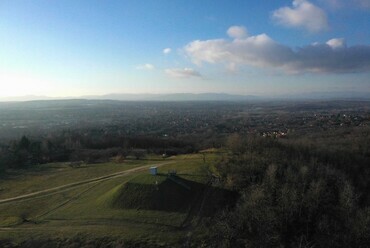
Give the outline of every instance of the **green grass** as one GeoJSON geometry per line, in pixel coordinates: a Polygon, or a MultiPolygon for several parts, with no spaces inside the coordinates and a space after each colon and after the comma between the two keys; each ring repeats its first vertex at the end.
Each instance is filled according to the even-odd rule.
{"type": "Polygon", "coordinates": [[[52,210],[57,208],[61,205],[77,196],[82,192],[88,189],[92,185],[87,185],[78,188],[58,193],[49,194],[21,201],[15,202],[11,202],[3,204],[0,204],[0,227],[5,227],[12,226],[16,224],[21,224],[25,221],[36,221],[41,220],[37,217],[44,215],[52,210]],[[21,222],[17,221],[12,223],[8,221],[12,219],[15,220],[21,220],[21,222]]]}
{"type": "MultiPolygon", "coordinates": [[[[0,240],[10,240],[19,244],[31,238],[40,240],[57,239],[66,240],[75,237],[90,240],[106,238],[128,242],[171,246],[180,245],[189,230],[182,228],[185,223],[191,223],[192,219],[197,218],[198,209],[202,203],[202,196],[205,188],[204,184],[207,179],[205,175],[203,156],[198,154],[167,158],[163,161],[171,163],[158,167],[159,176],[149,175],[149,171],[141,171],[106,180],[81,185],[63,190],[18,201],[0,204],[0,240]],[[166,175],[168,170],[176,170],[178,175],[177,180],[190,187],[190,190],[168,179],[166,175]]],[[[118,164],[111,163],[85,166],[81,168],[74,168],[61,164],[49,164],[28,172],[23,175],[16,175],[1,181],[0,188],[12,189],[6,193],[2,192],[0,199],[6,196],[15,196],[26,193],[106,175],[144,165],[152,165],[162,163],[157,160],[141,160],[118,164]]],[[[207,163],[212,164],[218,157],[211,154],[207,156],[207,163]]]]}
{"type": "Polygon", "coordinates": [[[55,163],[36,166],[29,170],[20,171],[8,173],[5,177],[0,179],[0,199],[4,199],[34,192],[67,184],[90,179],[130,169],[150,163],[150,161],[129,161],[121,164],[110,163],[82,165],[81,167],[72,167],[65,163],[55,163]]]}

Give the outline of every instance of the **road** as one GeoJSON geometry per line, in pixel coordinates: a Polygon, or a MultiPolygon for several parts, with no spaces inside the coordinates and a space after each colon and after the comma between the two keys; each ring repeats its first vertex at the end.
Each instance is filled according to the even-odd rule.
{"type": "MultiPolygon", "coordinates": [[[[123,176],[125,176],[141,171],[148,170],[149,167],[154,165],[152,165],[147,165],[139,167],[138,167],[131,169],[103,176],[90,179],[76,182],[55,187],[27,194],[5,199],[0,199],[0,204],[3,204],[16,201],[19,201],[43,195],[47,195],[51,193],[57,193],[62,191],[69,190],[78,186],[86,185],[87,184],[99,182],[123,176]]],[[[169,164],[174,163],[173,161],[169,161],[171,162],[166,162],[158,164],[155,165],[156,166],[158,167],[169,164]]]]}

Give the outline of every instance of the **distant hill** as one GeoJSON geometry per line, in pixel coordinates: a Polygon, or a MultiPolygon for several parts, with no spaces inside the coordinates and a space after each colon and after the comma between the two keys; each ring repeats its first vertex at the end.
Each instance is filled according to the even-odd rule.
{"type": "MultiPolygon", "coordinates": [[[[250,95],[236,95],[221,93],[204,93],[200,94],[186,93],[176,93],[174,94],[116,94],[98,95],[94,95],[77,97],[78,99],[99,100],[108,100],[131,101],[236,101],[253,100],[257,100],[261,98],[256,96],[250,95]]],[[[46,100],[58,100],[77,99],[72,97],[59,98],[55,97],[37,96],[28,95],[30,96],[12,97],[0,97],[0,101],[23,101],[46,100]]]]}
{"type": "Polygon", "coordinates": [[[111,94],[100,96],[87,96],[81,98],[90,99],[107,99],[112,100],[135,101],[230,101],[251,100],[256,100],[260,98],[252,95],[236,95],[221,93],[203,93],[199,94],[189,93],[176,93],[174,94],[111,94]]]}
{"type": "Polygon", "coordinates": [[[66,100],[75,99],[98,100],[136,101],[247,101],[270,100],[370,100],[370,92],[345,91],[347,92],[310,92],[304,93],[286,94],[269,96],[239,95],[223,93],[201,93],[197,94],[193,93],[184,93],[162,94],[116,94],[96,95],[92,95],[76,97],[58,97],[36,96],[31,95],[15,97],[0,97],[0,102],[23,101],[46,100],[66,100]]]}

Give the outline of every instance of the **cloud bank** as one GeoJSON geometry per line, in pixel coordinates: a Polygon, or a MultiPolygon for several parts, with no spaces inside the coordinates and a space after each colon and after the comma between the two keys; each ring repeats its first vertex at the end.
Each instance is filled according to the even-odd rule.
{"type": "Polygon", "coordinates": [[[244,65],[265,68],[272,68],[279,69],[287,73],[343,73],[370,72],[370,45],[362,45],[347,47],[344,39],[332,39],[323,44],[318,43],[296,48],[292,48],[275,41],[265,34],[255,35],[240,39],[224,40],[226,39],[196,40],[191,42],[185,46],[184,50],[187,56],[191,59],[193,63],[199,66],[203,63],[216,64],[222,64],[229,68],[233,68],[244,65]]]}
{"type": "Polygon", "coordinates": [[[328,29],[328,24],[327,17],[324,11],[320,8],[305,0],[294,0],[292,4],[292,8],[290,7],[283,7],[278,9],[274,11],[272,15],[272,19],[278,24],[283,26],[295,28],[302,28],[307,30],[311,32],[317,32],[322,31],[328,29]]]}
{"type": "Polygon", "coordinates": [[[197,77],[201,77],[201,74],[195,70],[190,68],[173,68],[171,69],[165,69],[165,72],[168,76],[176,78],[184,78],[197,77]]]}

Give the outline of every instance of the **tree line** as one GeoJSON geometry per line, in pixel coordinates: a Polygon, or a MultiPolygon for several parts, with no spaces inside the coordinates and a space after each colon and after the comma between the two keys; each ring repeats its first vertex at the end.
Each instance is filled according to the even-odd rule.
{"type": "Polygon", "coordinates": [[[15,140],[8,143],[0,145],[0,172],[4,172],[7,169],[23,169],[31,167],[35,165],[54,162],[67,162],[80,161],[88,163],[104,162],[108,161],[112,158],[118,156],[122,158],[129,156],[139,159],[144,157],[148,153],[172,155],[193,152],[197,149],[195,143],[177,139],[172,139],[153,136],[130,136],[107,134],[101,131],[92,130],[84,131],[66,131],[46,137],[31,138],[23,135],[19,140],[15,140]]]}

